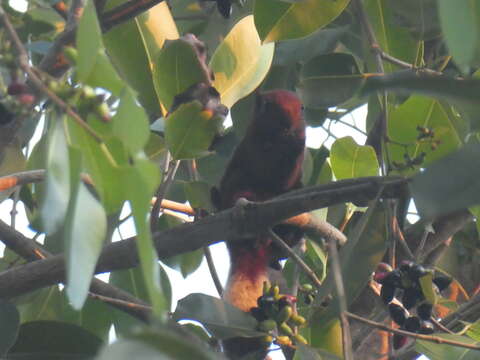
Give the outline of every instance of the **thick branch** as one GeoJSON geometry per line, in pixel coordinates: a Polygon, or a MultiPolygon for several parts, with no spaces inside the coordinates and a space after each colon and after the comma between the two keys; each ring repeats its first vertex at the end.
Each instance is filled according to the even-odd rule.
{"type": "MultiPolygon", "coordinates": [[[[201,248],[205,246],[225,240],[238,241],[264,231],[286,219],[298,214],[315,209],[358,199],[360,193],[365,198],[375,199],[379,188],[383,188],[382,197],[394,197],[404,192],[407,180],[403,178],[392,178],[370,177],[356,179],[344,180],[329,184],[302,189],[263,203],[254,203],[238,204],[233,208],[199,220],[194,223],[187,223],[154,235],[155,246],[160,258],[165,258],[201,248]]],[[[57,255],[47,259],[40,260],[11,269],[0,274],[0,293],[2,298],[10,298],[43,287],[63,282],[65,278],[65,264],[63,255],[57,255]]],[[[123,269],[132,268],[138,264],[138,255],[136,249],[135,237],[107,245],[102,252],[99,258],[95,273],[100,273],[123,269]]]]}
{"type": "MultiPolygon", "coordinates": [[[[151,312],[146,310],[147,304],[144,302],[121,289],[95,278],[93,277],[90,289],[96,296],[113,299],[121,300],[117,302],[108,301],[107,303],[129,314],[142,321],[147,321],[151,312]]],[[[34,241],[26,237],[0,220],[0,239],[7,247],[26,260],[34,262],[43,258],[49,258],[53,256],[34,241]]]]}

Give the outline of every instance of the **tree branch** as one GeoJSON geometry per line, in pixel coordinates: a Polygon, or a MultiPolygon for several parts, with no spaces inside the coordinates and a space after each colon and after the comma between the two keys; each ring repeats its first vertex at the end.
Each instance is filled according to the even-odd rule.
{"type": "MultiPolygon", "coordinates": [[[[254,203],[245,201],[232,208],[199,220],[194,223],[186,223],[162,232],[154,234],[155,246],[160,258],[166,258],[193,250],[228,239],[232,241],[241,241],[245,238],[253,236],[297,214],[315,209],[358,199],[358,196],[375,198],[379,189],[383,187],[382,197],[395,197],[404,192],[408,180],[403,178],[394,178],[366,177],[368,178],[350,179],[324,185],[301,189],[271,200],[261,203],[254,203]]],[[[65,281],[65,263],[63,255],[56,255],[46,259],[40,260],[10,269],[0,274],[0,298],[10,298],[37,289],[65,281]]],[[[132,268],[138,264],[138,257],[135,237],[109,244],[103,249],[98,261],[95,273],[100,273],[123,269],[132,268]]]]}
{"type": "MultiPolygon", "coordinates": [[[[138,319],[145,322],[149,319],[150,311],[145,309],[148,305],[141,300],[133,296],[127,292],[93,277],[90,289],[92,293],[94,293],[96,298],[103,299],[114,299],[118,301],[107,301],[108,304],[120,310],[125,312],[138,319]]],[[[40,259],[47,259],[53,256],[33,240],[26,237],[0,220],[0,240],[11,250],[26,260],[35,263],[40,259]]]]}

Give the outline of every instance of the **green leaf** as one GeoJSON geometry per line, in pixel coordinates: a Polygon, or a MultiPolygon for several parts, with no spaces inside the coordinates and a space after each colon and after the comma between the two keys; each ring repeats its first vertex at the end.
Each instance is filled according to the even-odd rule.
{"type": "Polygon", "coordinates": [[[154,314],[159,315],[163,314],[167,308],[168,303],[162,291],[161,284],[161,280],[157,254],[153,244],[149,221],[147,216],[150,210],[150,201],[159,182],[159,172],[155,165],[149,161],[137,159],[133,167],[126,170],[123,176],[124,188],[129,189],[126,195],[131,204],[137,235],[137,246],[139,254],[140,263],[146,285],[153,308],[154,314]]]}
{"type": "Polygon", "coordinates": [[[389,7],[393,8],[393,15],[396,20],[395,23],[402,27],[407,28],[412,35],[417,39],[424,40],[428,40],[439,37],[441,33],[440,23],[438,13],[437,0],[404,0],[401,2],[394,0],[388,0],[387,2],[389,7]]]}
{"type": "MultiPolygon", "coordinates": [[[[120,147],[114,151],[104,143],[100,144],[95,140],[81,127],[71,119],[67,122],[69,138],[71,142],[71,146],[81,151],[86,171],[91,177],[105,209],[108,214],[114,213],[120,209],[125,199],[125,193],[121,179],[121,171],[115,161],[124,157],[116,152],[120,153],[124,150],[120,147]]],[[[92,123],[93,118],[89,117],[89,123],[92,123]]]]}
{"type": "Polygon", "coordinates": [[[159,99],[166,109],[170,109],[175,96],[184,92],[192,85],[203,82],[207,84],[210,80],[205,68],[198,56],[193,44],[183,38],[166,43],[155,59],[155,63],[153,75],[155,87],[157,91],[159,99]]]}
{"type": "Polygon", "coordinates": [[[111,345],[104,347],[96,358],[98,360],[129,360],[133,359],[144,360],[183,360],[187,359],[210,360],[214,360],[218,359],[218,354],[207,350],[206,347],[200,346],[195,342],[181,334],[177,334],[170,329],[158,329],[154,331],[146,330],[141,332],[119,340],[111,345]]]}
{"type": "Polygon", "coordinates": [[[467,331],[466,334],[468,336],[474,340],[478,342],[480,342],[480,320],[477,320],[477,321],[469,326],[467,331]]]}
{"type": "Polygon", "coordinates": [[[369,146],[358,146],[352,137],[345,137],[336,140],[331,148],[330,155],[330,160],[333,171],[337,179],[343,179],[378,175],[379,169],[378,161],[373,147],[369,146]]]}
{"type": "Polygon", "coordinates": [[[478,180],[480,177],[480,144],[476,143],[468,144],[458,151],[450,154],[429,166],[422,172],[416,175],[410,184],[410,188],[417,208],[420,214],[423,218],[430,219],[443,214],[466,208],[480,203],[480,183],[478,180]]]}
{"type": "Polygon", "coordinates": [[[465,129],[464,121],[458,115],[448,104],[434,99],[417,96],[410,96],[408,100],[391,112],[388,124],[388,137],[393,142],[388,144],[388,149],[391,161],[401,163],[405,161],[405,147],[398,144],[410,144],[407,149],[409,157],[413,159],[422,153],[426,154],[424,161],[421,165],[427,165],[441,158],[459,148],[467,133],[465,129]],[[432,151],[432,140],[416,141],[419,134],[417,127],[422,127],[430,129],[434,132],[434,140],[441,142],[432,151]]]}
{"type": "MultiPolygon", "coordinates": [[[[161,115],[161,106],[154,85],[151,66],[154,62],[155,56],[162,47],[166,39],[178,39],[178,33],[167,3],[162,2],[155,6],[134,19],[113,28],[104,35],[104,40],[107,51],[112,62],[126,81],[138,94],[139,100],[149,115],[161,115]]],[[[107,10],[124,2],[123,0],[108,1],[107,10]]]]}
{"type": "Polygon", "coordinates": [[[100,339],[84,329],[76,325],[53,321],[37,321],[22,324],[16,341],[8,354],[8,359],[62,360],[67,359],[87,359],[93,357],[99,349],[102,343],[100,339]]]}
{"type": "Polygon", "coordinates": [[[3,334],[0,338],[0,356],[4,356],[12,345],[13,345],[17,337],[19,329],[20,321],[19,314],[16,307],[12,303],[0,300],[0,334],[3,334]]]}
{"type": "Polygon", "coordinates": [[[480,40],[479,34],[480,28],[480,10],[478,2],[473,0],[458,0],[454,2],[447,0],[439,0],[438,5],[439,15],[443,33],[448,47],[456,63],[458,63],[464,71],[478,59],[480,40]]]}
{"type": "MultiPolygon", "coordinates": [[[[347,297],[347,305],[351,304],[358,296],[367,282],[372,272],[381,260],[386,251],[385,226],[385,214],[383,210],[373,205],[369,207],[367,211],[349,233],[347,243],[341,249],[339,253],[342,275],[347,297]]],[[[312,333],[320,334],[324,331],[332,326],[332,322],[338,317],[339,309],[338,305],[337,294],[335,293],[331,302],[327,309],[320,307],[320,310],[313,310],[309,320],[311,325],[312,333]]],[[[319,302],[334,290],[333,272],[330,270],[315,299],[315,302],[319,302]]]]}
{"type": "Polygon", "coordinates": [[[282,2],[271,0],[257,0],[254,7],[255,25],[263,42],[271,42],[304,37],[333,21],[346,7],[349,3],[349,0],[305,0],[293,3],[282,2]]]}
{"type": "Polygon", "coordinates": [[[78,52],[77,69],[78,77],[79,81],[83,82],[90,77],[91,73],[94,69],[97,61],[97,57],[99,53],[103,48],[101,37],[101,32],[96,13],[93,1],[88,1],[79,22],[76,38],[78,52]]]}
{"type": "MultiPolygon", "coordinates": [[[[368,14],[368,18],[372,26],[381,49],[388,54],[409,63],[413,63],[415,59],[416,53],[417,43],[406,29],[396,25],[395,19],[392,6],[388,6],[387,1],[381,0],[367,0],[363,3],[368,14]]],[[[384,62],[385,72],[391,72],[395,70],[394,65],[384,62]]],[[[370,71],[375,68],[369,68],[370,71]]]]}
{"type": "MultiPolygon", "coordinates": [[[[24,171],[26,166],[26,159],[20,147],[16,142],[12,142],[4,147],[2,150],[2,155],[0,159],[0,176],[4,176],[12,174],[17,172],[24,171]]],[[[7,198],[15,191],[15,187],[0,192],[0,202],[7,198]]]]}
{"type": "Polygon", "coordinates": [[[318,56],[312,59],[304,65],[300,73],[300,81],[297,87],[302,102],[305,106],[318,109],[337,105],[343,103],[353,97],[363,85],[365,81],[365,77],[360,72],[353,56],[341,53],[334,53],[318,56]]]}
{"type": "Polygon", "coordinates": [[[102,48],[93,58],[96,60],[89,74],[82,78],[78,77],[82,82],[93,87],[100,87],[106,89],[116,96],[120,95],[123,88],[125,88],[125,84],[121,79],[114,68],[109,58],[105,53],[102,48]]]}
{"type": "Polygon", "coordinates": [[[340,360],[341,358],[333,354],[321,349],[317,349],[307,345],[297,344],[297,350],[295,353],[294,360],[340,360]]]}
{"type": "Polygon", "coordinates": [[[144,147],[148,140],[150,134],[149,127],[149,122],[144,110],[144,109],[138,106],[132,93],[129,89],[125,89],[120,98],[120,104],[116,114],[112,119],[112,125],[113,135],[120,139],[123,145],[129,150],[132,155],[136,153],[144,147]]]}
{"type": "MultiPolygon", "coordinates": [[[[415,350],[425,355],[431,360],[450,360],[455,359],[470,360],[474,360],[478,359],[480,353],[479,351],[471,350],[465,348],[453,346],[449,344],[438,344],[433,342],[422,340],[416,340],[415,350]]],[[[444,339],[455,341],[466,344],[477,345],[475,341],[465,336],[450,334],[436,334],[434,335],[444,339]]]]}
{"type": "Polygon", "coordinates": [[[183,104],[166,119],[165,132],[165,140],[174,160],[183,159],[196,158],[206,154],[216,133],[217,133],[223,120],[220,116],[212,116],[211,111],[203,110],[203,106],[197,100],[186,104],[183,104]]]}
{"type": "Polygon", "coordinates": [[[191,207],[197,209],[203,209],[209,212],[213,212],[214,208],[211,201],[210,190],[210,185],[203,181],[192,181],[190,182],[186,182],[184,186],[186,197],[189,202],[191,207]]]}
{"type": "MultiPolygon", "coordinates": [[[[132,269],[117,271],[111,273],[109,283],[126,291],[138,298],[147,302],[149,298],[149,294],[147,289],[142,270],[138,267],[132,269]]],[[[113,318],[116,334],[119,336],[125,336],[131,333],[131,328],[141,326],[143,324],[137,319],[120,310],[114,310],[113,318]]],[[[168,276],[160,263],[159,266],[162,291],[167,302],[166,308],[171,309],[172,288],[168,276]]]]}
{"type": "Polygon", "coordinates": [[[427,274],[419,278],[419,281],[422,292],[425,297],[425,298],[430,304],[435,305],[437,304],[437,296],[436,292],[434,288],[433,278],[433,274],[431,273],[427,273],[427,274]]]}
{"type": "Polygon", "coordinates": [[[80,309],[83,305],[87,297],[95,267],[105,239],[107,227],[107,221],[105,212],[103,208],[82,182],[80,181],[73,199],[65,231],[66,240],[68,244],[66,256],[67,270],[67,284],[66,289],[68,297],[74,309],[80,309]]]}
{"type": "Polygon", "coordinates": [[[222,104],[230,108],[240,99],[244,97],[257,88],[264,78],[269,70],[273,58],[274,48],[273,44],[262,45],[253,21],[253,16],[246,16],[236,24],[224,40],[217,48],[211,59],[210,65],[215,77],[214,86],[220,94],[222,104]]]}
{"type": "Polygon", "coordinates": [[[202,294],[191,294],[179,301],[173,316],[174,320],[189,319],[199,321],[215,337],[219,339],[225,339],[238,336],[244,336],[248,337],[261,336],[263,333],[256,331],[257,321],[250,315],[240,310],[224,301],[214,297],[202,294]]]}
{"type": "Polygon", "coordinates": [[[41,218],[46,234],[54,234],[63,224],[67,211],[70,195],[70,175],[69,154],[64,131],[63,119],[50,117],[50,121],[53,122],[48,135],[47,154],[45,167],[47,171],[46,178],[46,188],[45,197],[43,200],[41,208],[41,218]]]}

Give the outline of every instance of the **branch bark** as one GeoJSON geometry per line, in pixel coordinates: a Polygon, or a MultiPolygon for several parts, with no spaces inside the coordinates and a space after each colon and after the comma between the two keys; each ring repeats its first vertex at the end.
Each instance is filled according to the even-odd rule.
{"type": "MultiPolygon", "coordinates": [[[[323,207],[327,207],[339,203],[351,201],[359,196],[375,198],[379,189],[383,187],[382,197],[395,197],[404,192],[407,179],[397,178],[368,177],[364,178],[344,180],[329,184],[301,189],[263,203],[240,202],[233,208],[199,220],[197,222],[184,224],[159,233],[154,234],[155,246],[160,258],[165,258],[201,248],[208,245],[225,240],[238,241],[266,230],[270,227],[284,220],[300,213],[323,207]]],[[[9,298],[65,281],[65,261],[63,255],[56,255],[49,258],[37,261],[13,268],[0,274],[0,298],[9,298]]],[[[132,268],[138,264],[138,256],[136,248],[136,241],[134,237],[107,245],[102,252],[98,260],[95,273],[100,273],[123,269],[132,268]]]]}

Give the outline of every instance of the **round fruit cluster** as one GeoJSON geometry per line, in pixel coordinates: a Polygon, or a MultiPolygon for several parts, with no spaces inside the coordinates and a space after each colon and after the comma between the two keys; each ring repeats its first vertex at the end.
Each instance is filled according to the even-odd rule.
{"type": "MultiPolygon", "coordinates": [[[[438,293],[447,288],[451,282],[451,278],[438,274],[434,276],[433,270],[427,269],[420,265],[410,261],[403,261],[398,269],[393,269],[387,264],[381,264],[378,271],[374,274],[374,280],[382,285],[380,295],[385,304],[387,304],[390,316],[395,323],[399,325],[401,329],[411,332],[423,334],[430,334],[434,332],[433,325],[430,321],[433,309],[433,305],[426,297],[422,288],[421,279],[428,275],[432,276],[431,284],[434,291],[438,293]],[[402,305],[391,302],[398,297],[402,305]],[[416,315],[409,313],[415,309],[416,315]]],[[[395,334],[393,340],[393,345],[395,349],[401,348],[406,342],[406,338],[401,335],[395,334]]]]}
{"type": "Polygon", "coordinates": [[[297,301],[296,296],[281,294],[278,285],[271,286],[264,282],[263,295],[259,297],[257,301],[258,307],[254,307],[250,311],[258,322],[258,330],[268,333],[263,339],[268,345],[272,342],[281,346],[292,346],[295,344],[307,344],[306,339],[298,333],[297,328],[306,324],[306,319],[295,312],[294,305],[297,301]]]}

